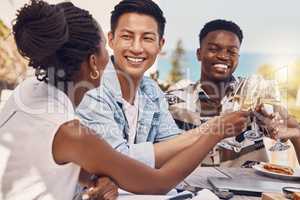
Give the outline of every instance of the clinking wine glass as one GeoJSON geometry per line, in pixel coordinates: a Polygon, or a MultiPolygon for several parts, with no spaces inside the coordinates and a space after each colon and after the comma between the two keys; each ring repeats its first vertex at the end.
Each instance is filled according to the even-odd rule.
{"type": "MultiPolygon", "coordinates": [[[[256,106],[258,98],[260,93],[262,77],[257,75],[252,75],[239,83],[235,90],[231,95],[222,102],[222,111],[221,115],[240,110],[246,110],[244,111],[254,110],[256,106]]],[[[240,136],[234,137],[223,139],[218,145],[224,148],[233,150],[236,152],[240,152],[242,148],[242,144],[239,140],[240,136]]],[[[251,125],[251,129],[247,131],[243,134],[246,139],[253,141],[260,139],[263,135],[260,133],[256,124],[255,118],[253,118],[251,125]]],[[[249,122],[251,121],[249,118],[249,122]]]]}
{"type": "MultiPolygon", "coordinates": [[[[262,92],[260,102],[261,104],[265,105],[265,109],[268,113],[269,114],[273,114],[276,116],[272,119],[274,123],[281,123],[282,119],[279,113],[275,111],[275,107],[277,106],[281,107],[281,98],[280,89],[278,84],[276,80],[265,80],[264,82],[264,86],[262,92]]],[[[275,144],[268,149],[271,151],[284,151],[290,148],[290,145],[283,143],[281,139],[277,139],[275,144]]],[[[269,132],[268,135],[270,135],[269,132]]]]}
{"type": "MultiPolygon", "coordinates": [[[[257,75],[253,75],[247,78],[246,78],[241,88],[239,96],[240,98],[240,110],[249,111],[255,111],[255,109],[258,103],[259,98],[261,93],[262,87],[263,78],[261,76],[257,75]]],[[[256,117],[252,116],[250,120],[251,125],[251,129],[244,132],[244,137],[249,140],[252,141],[256,141],[262,138],[263,134],[262,133],[259,129],[256,122],[256,117]]]]}

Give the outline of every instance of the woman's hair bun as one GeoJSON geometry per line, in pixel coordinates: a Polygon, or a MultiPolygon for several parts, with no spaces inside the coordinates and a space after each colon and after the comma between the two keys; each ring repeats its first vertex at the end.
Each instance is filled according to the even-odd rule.
{"type": "Polygon", "coordinates": [[[55,54],[55,53],[62,45],[68,41],[69,36],[68,29],[68,25],[65,18],[63,10],[59,9],[59,6],[51,5],[43,1],[36,0],[32,0],[29,4],[27,4],[18,11],[16,19],[13,25],[13,32],[17,46],[21,55],[29,59],[30,63],[33,67],[37,68],[44,59],[55,54]]]}

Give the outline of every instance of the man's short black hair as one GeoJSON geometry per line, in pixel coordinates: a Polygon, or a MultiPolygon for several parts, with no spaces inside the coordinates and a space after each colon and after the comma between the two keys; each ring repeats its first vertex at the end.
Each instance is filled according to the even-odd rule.
{"type": "Polygon", "coordinates": [[[239,26],[235,23],[234,22],[221,19],[217,19],[209,22],[205,24],[201,31],[200,30],[199,39],[200,43],[201,43],[208,33],[218,30],[223,30],[231,32],[235,34],[238,38],[241,44],[243,39],[243,35],[242,31],[239,26]]]}
{"type": "Polygon", "coordinates": [[[119,18],[124,14],[127,13],[135,13],[148,15],[154,18],[158,25],[158,30],[160,38],[162,38],[164,34],[164,32],[166,20],[161,9],[160,8],[156,3],[151,0],[122,0],[120,3],[115,6],[113,11],[111,13],[111,30],[114,35],[119,18]]]}

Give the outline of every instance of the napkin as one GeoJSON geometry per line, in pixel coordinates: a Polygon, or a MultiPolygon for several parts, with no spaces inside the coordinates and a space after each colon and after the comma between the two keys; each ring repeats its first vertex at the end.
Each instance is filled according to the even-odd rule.
{"type": "Polygon", "coordinates": [[[199,191],[196,196],[191,199],[194,200],[204,200],[202,199],[209,200],[219,200],[219,199],[214,193],[207,189],[202,189],[204,190],[199,191]]]}

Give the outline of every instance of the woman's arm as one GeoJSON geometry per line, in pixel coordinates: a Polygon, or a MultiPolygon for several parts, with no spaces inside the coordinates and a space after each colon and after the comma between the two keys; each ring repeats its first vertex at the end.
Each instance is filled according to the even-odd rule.
{"type": "MultiPolygon", "coordinates": [[[[70,162],[74,162],[90,173],[100,175],[110,176],[121,188],[134,193],[163,194],[167,192],[175,186],[196,168],[209,151],[214,146],[223,138],[225,130],[211,134],[203,134],[195,143],[178,154],[168,161],[159,169],[153,169],[141,163],[121,154],[116,151],[102,139],[96,136],[93,131],[81,125],[78,121],[74,120],[61,126],[56,135],[53,144],[53,153],[55,161],[60,164],[70,162]]],[[[240,122],[235,124],[235,131],[240,132],[245,126],[246,119],[249,114],[240,113],[240,122]]],[[[220,120],[224,123],[231,123],[230,120],[220,120]]],[[[201,130],[199,127],[198,132],[208,131],[208,129],[201,130]]]]}
{"type": "MultiPolygon", "coordinates": [[[[156,168],[159,168],[172,157],[193,144],[201,137],[204,135],[202,134],[207,134],[211,132],[215,132],[213,130],[209,131],[204,131],[203,128],[201,132],[197,129],[193,129],[186,131],[179,135],[174,138],[154,144],[156,168]]],[[[232,123],[227,123],[229,126],[234,127],[236,123],[239,123],[240,117],[240,113],[236,112],[234,112],[227,116],[226,120],[227,120],[232,123]]],[[[216,128],[214,129],[220,128],[219,125],[222,125],[218,122],[216,120],[213,128],[216,128]]],[[[210,151],[210,147],[208,150],[205,145],[202,150],[204,153],[210,151]]],[[[231,127],[222,127],[225,129],[229,129],[231,127]]],[[[220,119],[222,118],[217,118],[220,119]]],[[[218,131],[217,129],[216,132],[218,131]]]]}

